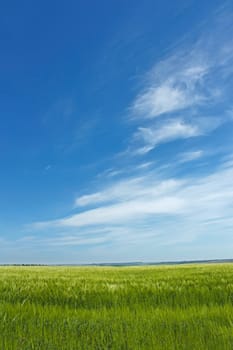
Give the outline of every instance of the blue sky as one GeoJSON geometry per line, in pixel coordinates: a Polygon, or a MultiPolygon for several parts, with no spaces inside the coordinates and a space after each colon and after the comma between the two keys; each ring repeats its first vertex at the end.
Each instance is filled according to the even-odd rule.
{"type": "Polygon", "coordinates": [[[0,64],[1,76],[0,83],[1,103],[0,154],[1,170],[0,193],[0,263],[85,263],[118,261],[159,261],[193,259],[232,258],[233,242],[233,41],[232,33],[233,17],[233,2],[188,0],[184,1],[69,1],[11,2],[1,4],[0,19],[0,39],[1,47],[0,64]]]}

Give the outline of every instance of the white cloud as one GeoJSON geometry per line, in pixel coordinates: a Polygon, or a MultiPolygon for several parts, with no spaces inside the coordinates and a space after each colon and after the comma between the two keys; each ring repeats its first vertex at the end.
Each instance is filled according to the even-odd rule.
{"type": "Polygon", "coordinates": [[[109,186],[104,188],[99,192],[79,197],[76,200],[76,206],[93,206],[103,203],[123,202],[133,200],[140,198],[149,194],[157,197],[165,193],[169,189],[170,192],[180,186],[182,182],[171,179],[162,181],[158,179],[153,174],[153,178],[147,175],[146,179],[144,176],[131,178],[128,178],[114,182],[109,186]]]}
{"type": "Polygon", "coordinates": [[[187,231],[181,233],[188,239],[190,231],[194,237],[206,230],[207,222],[211,225],[211,221],[214,222],[218,221],[224,229],[224,223],[220,219],[228,219],[233,217],[233,167],[229,165],[226,167],[221,167],[211,174],[196,178],[188,177],[180,182],[178,179],[162,180],[152,180],[155,174],[152,174],[141,179],[134,188],[134,192],[130,194],[132,187],[127,191],[123,190],[121,185],[117,183],[99,193],[112,195],[111,203],[99,204],[97,208],[91,209],[85,209],[81,212],[58,220],[33,224],[32,227],[42,230],[47,228],[54,229],[62,228],[71,229],[78,229],[77,235],[91,234],[93,228],[98,230],[96,232],[97,237],[101,237],[106,234],[106,229],[110,226],[109,232],[110,236],[116,227],[118,232],[129,230],[139,229],[142,238],[147,231],[158,233],[158,230],[164,236],[164,240],[174,239],[173,232],[179,236],[178,228],[187,231]],[[115,192],[118,185],[121,192],[117,198],[115,192]]]}
{"type": "Polygon", "coordinates": [[[140,163],[137,167],[136,165],[136,169],[144,169],[148,168],[153,165],[153,162],[146,162],[141,164],[140,163]]]}
{"type": "Polygon", "coordinates": [[[227,80],[232,73],[233,51],[231,30],[232,14],[219,11],[219,15],[210,21],[211,30],[206,26],[205,31],[196,42],[184,44],[156,63],[153,67],[144,77],[143,86],[129,107],[130,120],[137,124],[137,130],[130,139],[130,146],[127,153],[132,155],[139,154],[143,155],[155,148],[159,144],[178,139],[184,139],[207,134],[229,119],[230,112],[221,110],[221,115],[213,115],[213,106],[217,106],[227,99],[227,94],[228,85],[227,80]],[[157,120],[164,121],[159,124],[157,120]]]}
{"type": "Polygon", "coordinates": [[[183,111],[186,109],[198,108],[210,103],[215,103],[224,96],[223,92],[224,88],[224,79],[232,74],[233,52],[232,26],[233,14],[229,10],[220,12],[211,19],[203,32],[196,41],[191,43],[186,41],[182,45],[176,46],[176,51],[174,51],[156,63],[146,75],[144,87],[138,94],[130,106],[131,117],[143,120],[156,118],[163,115],[183,111]]]}
{"type": "Polygon", "coordinates": [[[179,155],[178,158],[180,163],[183,163],[199,159],[204,156],[204,151],[202,150],[198,150],[196,151],[191,151],[185,152],[179,155]]]}
{"type": "Polygon", "coordinates": [[[144,154],[148,152],[154,148],[158,145],[162,143],[169,142],[178,139],[184,139],[192,137],[199,136],[204,134],[204,130],[198,125],[192,125],[185,122],[180,119],[175,119],[173,120],[169,120],[162,124],[148,127],[139,127],[138,130],[134,136],[135,139],[139,141],[143,141],[144,145],[134,151],[138,154],[144,154]]]}
{"type": "Polygon", "coordinates": [[[75,204],[77,206],[84,206],[102,203],[105,202],[110,202],[114,200],[118,200],[122,198],[127,199],[127,198],[131,198],[132,194],[132,193],[136,193],[136,189],[138,188],[138,184],[143,180],[139,177],[129,179],[116,182],[116,184],[105,188],[103,191],[91,194],[81,196],[76,199],[75,204]]]}
{"type": "Polygon", "coordinates": [[[100,203],[106,200],[106,195],[100,192],[99,192],[92,194],[88,195],[84,195],[80,197],[78,197],[75,201],[75,206],[85,206],[92,203],[100,203]]]}
{"type": "MultiPolygon", "coordinates": [[[[173,63],[174,59],[170,59],[165,63],[161,63],[168,66],[168,65],[174,64],[172,72],[170,76],[166,76],[162,79],[157,79],[157,75],[156,72],[160,69],[159,65],[153,70],[151,74],[154,78],[151,81],[149,86],[142,92],[136,98],[131,109],[132,113],[137,117],[146,118],[150,119],[161,115],[167,113],[175,112],[200,103],[205,100],[205,96],[201,92],[200,85],[204,76],[207,72],[207,67],[191,65],[184,68],[182,66],[182,62],[173,63]],[[181,71],[177,72],[177,69],[181,71]]],[[[172,67],[167,67],[169,71],[172,67]]]]}
{"type": "Polygon", "coordinates": [[[90,210],[79,214],[74,215],[71,217],[60,220],[54,223],[55,225],[62,226],[80,227],[89,225],[108,224],[116,224],[120,221],[123,222],[134,221],[140,217],[144,217],[148,215],[159,214],[168,214],[179,213],[183,205],[182,200],[177,197],[167,197],[161,198],[157,200],[149,197],[148,200],[134,200],[125,202],[106,206],[95,209],[90,210]]]}

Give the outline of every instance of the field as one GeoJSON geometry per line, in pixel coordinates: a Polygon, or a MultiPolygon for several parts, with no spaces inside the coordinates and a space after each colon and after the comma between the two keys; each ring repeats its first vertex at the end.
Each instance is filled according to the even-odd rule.
{"type": "Polygon", "coordinates": [[[233,264],[215,264],[211,265],[190,265],[149,267],[0,267],[0,350],[15,349],[19,350],[36,349],[63,349],[76,350],[130,349],[134,350],[153,349],[177,349],[194,350],[233,349],[233,264]]]}

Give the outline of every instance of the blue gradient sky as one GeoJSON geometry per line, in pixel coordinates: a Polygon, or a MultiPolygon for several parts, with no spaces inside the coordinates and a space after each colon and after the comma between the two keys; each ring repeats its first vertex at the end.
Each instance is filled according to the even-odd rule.
{"type": "Polygon", "coordinates": [[[231,1],[168,0],[162,1],[73,1],[6,2],[1,4],[0,19],[0,41],[1,45],[0,66],[0,119],[0,158],[1,170],[0,193],[0,263],[84,263],[118,261],[156,261],[194,259],[232,258],[233,244],[233,48],[232,28],[233,24],[233,6],[231,1]]]}

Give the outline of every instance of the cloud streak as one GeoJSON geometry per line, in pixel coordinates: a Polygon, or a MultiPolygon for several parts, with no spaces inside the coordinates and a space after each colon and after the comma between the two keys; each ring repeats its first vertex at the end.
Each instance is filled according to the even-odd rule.
{"type": "Polygon", "coordinates": [[[185,152],[179,155],[178,158],[180,163],[183,163],[197,160],[204,156],[204,154],[205,154],[203,150],[199,150],[195,151],[191,151],[185,152]]]}
{"type": "Polygon", "coordinates": [[[192,125],[185,122],[180,119],[174,119],[162,124],[148,127],[139,127],[137,132],[135,133],[134,137],[136,141],[143,141],[144,146],[137,149],[135,153],[138,154],[144,154],[155,148],[159,144],[170,142],[179,139],[184,139],[199,136],[204,134],[204,130],[198,125],[192,125]]]}
{"type": "MultiPolygon", "coordinates": [[[[109,231],[111,239],[114,239],[113,228],[119,232],[125,232],[128,228],[131,232],[137,228],[144,227],[140,232],[141,237],[148,233],[148,229],[157,236],[157,231],[164,232],[165,241],[168,234],[172,238],[172,232],[178,227],[196,227],[197,230],[196,235],[203,231],[203,227],[208,223],[224,220],[229,219],[233,217],[233,187],[232,183],[233,173],[233,167],[226,163],[212,174],[197,178],[188,177],[181,181],[174,179],[151,181],[155,174],[141,178],[140,181],[134,181],[138,184],[134,187],[134,192],[130,195],[132,188],[125,191],[120,183],[99,192],[105,198],[106,192],[110,197],[111,203],[107,203],[107,198],[101,205],[97,199],[90,194],[89,201],[84,204],[90,204],[92,200],[92,205],[98,202],[99,206],[93,209],[86,208],[82,212],[58,220],[54,220],[47,222],[36,223],[32,225],[32,229],[78,229],[77,233],[82,236],[84,228],[87,235],[91,234],[93,228],[98,228],[97,237],[102,237],[101,232],[106,234],[106,228],[111,227],[109,231]],[[115,193],[117,186],[121,192],[117,197],[115,193]],[[169,221],[172,223],[170,227],[168,225],[169,221]],[[145,228],[146,224],[150,227],[145,228]]],[[[222,228],[225,222],[221,222],[222,228]]]]}

